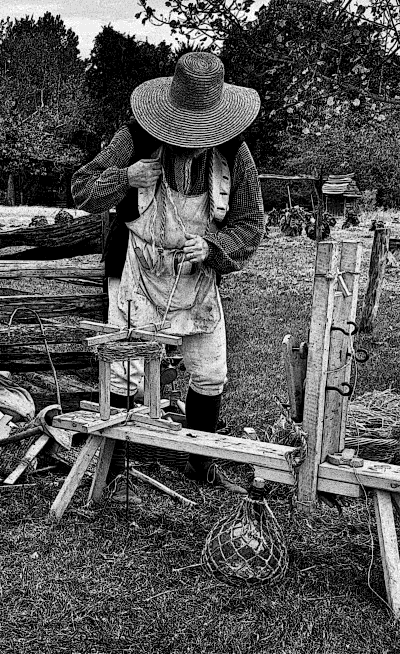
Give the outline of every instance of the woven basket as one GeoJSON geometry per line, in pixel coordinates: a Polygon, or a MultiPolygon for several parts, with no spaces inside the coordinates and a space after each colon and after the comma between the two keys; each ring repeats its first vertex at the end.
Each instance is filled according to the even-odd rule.
{"type": "Polygon", "coordinates": [[[239,585],[274,584],[283,578],[288,568],[288,555],[282,531],[273,513],[265,500],[261,501],[255,501],[248,497],[229,515],[220,520],[211,530],[208,535],[201,556],[201,562],[207,571],[220,580],[233,585],[239,585]]]}

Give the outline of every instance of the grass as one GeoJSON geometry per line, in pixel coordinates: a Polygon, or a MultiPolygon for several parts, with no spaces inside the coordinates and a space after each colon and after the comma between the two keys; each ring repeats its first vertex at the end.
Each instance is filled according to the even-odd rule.
{"type": "MultiPolygon", "coordinates": [[[[196,485],[175,472],[155,465],[143,469],[199,504],[195,509],[186,509],[142,483],[138,488],[144,504],[132,510],[127,521],[124,508],[115,507],[105,498],[97,508],[84,509],[88,486],[81,488],[59,525],[47,521],[48,510],[64,477],[61,470],[44,478],[30,477],[38,483],[34,488],[0,491],[0,654],[129,654],[344,654],[397,654],[400,648],[400,631],[384,603],[370,590],[367,573],[371,565],[370,586],[385,598],[384,582],[370,501],[348,501],[341,516],[323,505],[309,518],[292,511],[287,488],[270,484],[268,501],[284,529],[290,556],[289,574],[278,587],[252,589],[228,587],[207,576],[198,564],[205,537],[217,518],[234,508],[238,500],[222,491],[196,485]]],[[[262,430],[278,416],[273,395],[287,396],[279,348],[284,335],[291,332],[306,341],[310,313],[314,244],[305,238],[287,239],[274,231],[245,271],[225,279],[221,289],[228,327],[229,379],[223,403],[223,413],[238,435],[245,425],[262,430]]],[[[398,272],[388,271],[380,307],[379,324],[373,334],[360,337],[357,344],[370,350],[372,357],[358,372],[357,394],[391,386],[398,391],[400,290],[398,272]]],[[[336,238],[360,236],[370,249],[373,240],[364,226],[350,232],[335,232],[336,238]]],[[[225,465],[230,475],[244,482],[251,476],[250,467],[225,465]]],[[[368,258],[364,256],[360,304],[367,280],[368,258]]]]}

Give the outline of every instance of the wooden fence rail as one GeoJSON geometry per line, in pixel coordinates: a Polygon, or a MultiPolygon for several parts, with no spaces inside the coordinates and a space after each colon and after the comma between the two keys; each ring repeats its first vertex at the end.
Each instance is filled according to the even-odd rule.
{"type": "MultiPolygon", "coordinates": [[[[43,329],[46,340],[52,349],[52,360],[57,371],[98,367],[92,353],[83,350],[82,343],[87,334],[76,327],[77,318],[103,320],[107,318],[108,300],[104,264],[100,261],[108,226],[109,217],[108,213],[75,217],[67,222],[0,230],[0,368],[15,373],[50,371],[50,364],[44,348],[43,329]],[[38,325],[34,315],[30,309],[36,312],[43,322],[43,328],[38,325]],[[7,327],[13,312],[18,309],[11,327],[7,327]],[[85,255],[96,255],[88,260],[85,255]],[[14,248],[10,251],[1,252],[7,248],[14,248]],[[79,291],[76,286],[84,286],[79,291]]],[[[79,406],[82,393],[76,393],[75,407],[79,406]]],[[[72,393],[67,403],[70,408],[74,406],[74,397],[72,393]]]]}

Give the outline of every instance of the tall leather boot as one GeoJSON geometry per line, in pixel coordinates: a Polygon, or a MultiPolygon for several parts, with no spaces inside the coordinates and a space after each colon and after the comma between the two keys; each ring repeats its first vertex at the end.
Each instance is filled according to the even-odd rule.
{"type": "MultiPolygon", "coordinates": [[[[186,416],[187,428],[212,433],[216,433],[221,403],[222,394],[214,396],[203,395],[195,392],[190,386],[186,398],[186,416]]],[[[222,486],[232,492],[240,494],[247,494],[246,490],[238,485],[230,482],[218,467],[212,458],[198,455],[190,455],[188,463],[186,467],[185,475],[190,478],[206,482],[216,486],[222,486]]]]}

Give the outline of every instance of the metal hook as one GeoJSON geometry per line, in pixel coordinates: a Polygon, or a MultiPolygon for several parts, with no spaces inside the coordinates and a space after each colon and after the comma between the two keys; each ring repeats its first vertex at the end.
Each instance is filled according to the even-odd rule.
{"type": "MultiPolygon", "coordinates": [[[[370,356],[368,352],[364,349],[362,348],[358,348],[354,353],[354,358],[357,363],[364,363],[368,361],[370,356]]],[[[351,352],[347,352],[346,357],[349,358],[352,356],[351,352]]]]}
{"type": "Polygon", "coordinates": [[[354,328],[353,332],[350,332],[349,335],[352,336],[356,335],[358,332],[358,327],[356,323],[352,321],[347,321],[348,326],[349,325],[353,325],[354,328]]]}
{"type": "Polygon", "coordinates": [[[339,327],[332,326],[330,331],[339,331],[343,333],[344,335],[348,336],[352,336],[356,335],[358,331],[358,327],[355,322],[351,321],[347,321],[347,325],[352,325],[355,329],[351,332],[346,332],[343,328],[339,327]]]}
{"type": "Polygon", "coordinates": [[[347,397],[351,395],[353,391],[353,386],[346,382],[344,382],[340,385],[343,387],[347,387],[348,391],[343,391],[338,388],[339,387],[333,386],[326,386],[326,391],[331,390],[336,391],[344,397],[347,397]]]}

